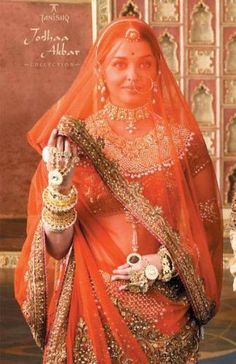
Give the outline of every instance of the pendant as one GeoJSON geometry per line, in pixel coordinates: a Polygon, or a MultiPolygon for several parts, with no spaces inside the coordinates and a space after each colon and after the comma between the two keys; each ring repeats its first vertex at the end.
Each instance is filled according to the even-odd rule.
{"type": "Polygon", "coordinates": [[[145,271],[145,275],[148,280],[153,280],[157,279],[158,275],[159,277],[159,272],[156,266],[151,264],[150,264],[146,266],[145,271]]]}
{"type": "Polygon", "coordinates": [[[53,185],[57,186],[61,185],[63,181],[63,177],[61,173],[59,171],[55,169],[55,170],[50,171],[48,175],[48,177],[49,185],[53,185]]]}

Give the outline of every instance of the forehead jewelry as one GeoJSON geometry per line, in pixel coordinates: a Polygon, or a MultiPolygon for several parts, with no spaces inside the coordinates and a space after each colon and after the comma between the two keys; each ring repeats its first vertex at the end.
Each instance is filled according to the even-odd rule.
{"type": "Polygon", "coordinates": [[[131,42],[141,41],[139,40],[141,39],[139,31],[134,28],[130,28],[126,31],[125,35],[125,39],[126,39],[131,42]]]}

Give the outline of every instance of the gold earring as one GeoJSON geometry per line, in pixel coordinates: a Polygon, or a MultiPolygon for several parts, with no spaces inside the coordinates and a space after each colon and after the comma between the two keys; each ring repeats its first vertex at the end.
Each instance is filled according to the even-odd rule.
{"type": "Polygon", "coordinates": [[[155,104],[156,103],[156,99],[155,98],[158,91],[157,81],[153,81],[152,87],[153,91],[153,96],[152,103],[155,104]]]}
{"type": "Polygon", "coordinates": [[[104,103],[106,99],[105,96],[106,90],[106,86],[102,78],[101,77],[98,81],[98,83],[97,88],[99,93],[101,94],[100,99],[101,102],[104,103]]]}

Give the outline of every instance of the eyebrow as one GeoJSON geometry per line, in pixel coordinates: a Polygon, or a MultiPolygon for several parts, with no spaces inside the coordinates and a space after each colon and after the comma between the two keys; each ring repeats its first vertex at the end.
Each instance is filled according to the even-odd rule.
{"type": "MultiPolygon", "coordinates": [[[[127,57],[123,56],[117,56],[113,57],[113,59],[127,59],[127,57]]],[[[143,58],[152,57],[153,59],[154,55],[148,54],[147,55],[141,56],[138,58],[143,58]]]]}

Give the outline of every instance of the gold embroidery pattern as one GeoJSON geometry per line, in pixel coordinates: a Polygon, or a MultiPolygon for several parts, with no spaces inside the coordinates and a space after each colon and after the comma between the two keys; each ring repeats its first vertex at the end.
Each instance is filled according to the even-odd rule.
{"type": "Polygon", "coordinates": [[[218,211],[218,207],[216,199],[209,199],[209,200],[202,202],[199,203],[199,207],[200,215],[203,221],[205,222],[214,223],[218,221],[219,219],[217,212],[218,211]]]}
{"type": "Polygon", "coordinates": [[[114,337],[110,328],[109,329],[109,325],[106,324],[102,327],[104,327],[104,330],[108,347],[108,348],[112,363],[117,364],[131,364],[132,362],[131,360],[127,359],[123,351],[114,338],[114,337]]]}
{"type": "MultiPolygon", "coordinates": [[[[159,363],[166,364],[185,364],[188,359],[198,352],[199,344],[199,330],[198,326],[194,320],[190,321],[181,331],[173,335],[166,335],[159,332],[156,328],[154,323],[135,313],[128,308],[121,304],[119,300],[113,298],[113,303],[118,309],[121,315],[127,324],[132,333],[140,343],[151,364],[155,364],[159,363]]],[[[124,363],[124,361],[118,361],[118,363],[124,363]]],[[[114,356],[116,359],[116,351],[115,351],[114,356]]],[[[117,350],[116,345],[114,349],[117,350]]]]}
{"type": "Polygon", "coordinates": [[[207,151],[207,148],[203,146],[203,144],[196,136],[192,141],[192,145],[190,150],[188,152],[188,162],[191,172],[193,176],[197,175],[200,172],[210,163],[210,158],[207,151]]]}
{"type": "MultiPolygon", "coordinates": [[[[91,135],[96,139],[100,137],[104,140],[104,152],[108,158],[118,163],[121,172],[123,176],[128,176],[132,178],[137,178],[163,170],[172,166],[173,162],[171,158],[171,151],[169,147],[168,138],[165,128],[161,123],[161,117],[160,121],[156,127],[144,136],[133,138],[129,140],[113,132],[108,123],[104,111],[102,110],[86,120],[86,128],[91,135]]],[[[189,148],[193,140],[194,134],[188,130],[183,128],[179,128],[172,126],[171,132],[178,156],[179,159],[183,159],[189,148]]]]}
{"type": "Polygon", "coordinates": [[[165,296],[173,301],[176,301],[183,300],[187,303],[187,298],[185,294],[185,290],[183,284],[178,276],[173,278],[168,282],[163,282],[159,280],[156,280],[154,284],[155,288],[161,293],[165,296]]]}
{"type": "Polygon", "coordinates": [[[201,323],[205,324],[213,317],[215,309],[215,302],[209,300],[206,296],[203,283],[201,279],[195,271],[191,256],[182,248],[179,235],[171,228],[160,214],[159,207],[152,206],[148,200],[143,196],[139,184],[134,182],[130,183],[121,176],[117,163],[107,159],[103,151],[104,145],[104,141],[101,137],[96,140],[87,132],[84,121],[74,119],[69,117],[64,117],[60,122],[58,126],[60,132],[71,137],[73,141],[79,144],[80,146],[92,161],[97,171],[103,180],[109,187],[116,197],[132,214],[137,220],[141,221],[148,231],[154,235],[162,244],[166,246],[174,260],[176,268],[184,284],[187,293],[190,299],[196,317],[201,323]]]}
{"type": "Polygon", "coordinates": [[[65,341],[69,310],[74,277],[75,265],[74,257],[72,250],[69,260],[68,264],[60,297],[58,303],[55,318],[51,330],[49,334],[49,338],[46,349],[44,363],[47,364],[62,364],[66,363],[66,356],[67,358],[66,349],[66,345],[65,341]]]}
{"type": "Polygon", "coordinates": [[[93,350],[92,343],[88,335],[88,330],[85,321],[81,318],[80,318],[77,324],[76,333],[74,344],[73,353],[73,364],[81,364],[79,363],[88,364],[97,364],[97,361],[93,350]]]}
{"type": "Polygon", "coordinates": [[[40,222],[36,230],[33,241],[28,265],[28,269],[24,277],[27,283],[27,292],[26,299],[23,303],[22,307],[22,311],[27,322],[31,330],[34,339],[37,345],[42,348],[44,347],[44,344],[46,332],[46,287],[44,265],[44,243],[42,227],[41,222],[40,222]]]}
{"type": "MultiPolygon", "coordinates": [[[[171,300],[175,302],[182,301],[187,303],[187,299],[185,290],[183,284],[178,276],[171,278],[171,280],[167,282],[163,282],[157,279],[151,287],[150,286],[149,292],[157,291],[159,292],[171,300]]],[[[115,281],[111,282],[111,275],[107,272],[100,270],[100,272],[104,280],[108,294],[117,297],[117,293],[119,293],[119,286],[124,284],[123,282],[115,281]]],[[[149,308],[149,311],[152,307],[154,311],[153,317],[157,317],[157,310],[160,310],[160,307],[156,307],[155,302],[151,303],[150,298],[146,295],[132,295],[136,303],[138,303],[138,297],[141,297],[142,302],[140,302],[140,306],[144,307],[146,304],[149,308]],[[145,301],[147,297],[147,303],[145,301]]],[[[124,292],[121,292],[121,297],[124,295],[124,292]]],[[[126,290],[125,294],[129,294],[126,290]]]]}

